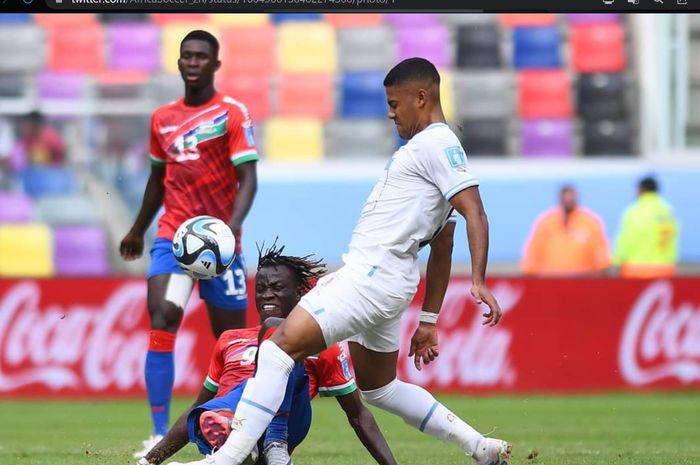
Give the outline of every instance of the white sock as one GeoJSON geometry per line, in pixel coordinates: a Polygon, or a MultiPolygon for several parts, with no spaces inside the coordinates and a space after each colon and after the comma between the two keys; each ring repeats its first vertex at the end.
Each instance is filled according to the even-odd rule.
{"type": "Polygon", "coordinates": [[[249,454],[267,427],[282,403],[290,374],[295,364],[294,360],[281,349],[273,341],[267,340],[260,345],[258,352],[257,372],[254,378],[249,379],[236,409],[233,422],[233,431],[221,449],[223,453],[232,458],[235,464],[241,464],[249,454]]]}
{"type": "Polygon", "coordinates": [[[469,455],[472,456],[476,450],[479,442],[483,436],[436,400],[430,393],[421,387],[395,379],[388,384],[378,389],[362,392],[363,397],[371,404],[400,416],[406,423],[442,441],[456,444],[469,455]]]}

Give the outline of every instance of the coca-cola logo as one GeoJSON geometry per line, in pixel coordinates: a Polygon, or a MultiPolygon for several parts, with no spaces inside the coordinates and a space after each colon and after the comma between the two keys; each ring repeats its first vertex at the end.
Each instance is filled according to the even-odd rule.
{"type": "Polygon", "coordinates": [[[675,378],[685,384],[700,380],[700,303],[683,302],[675,309],[672,304],[674,291],[672,283],[668,281],[656,281],[643,291],[635,303],[624,327],[618,356],[621,373],[626,381],[635,385],[643,385],[653,383],[668,378],[675,378]]]}
{"type": "MultiPolygon", "coordinates": [[[[75,302],[65,306],[50,303],[42,308],[42,288],[36,281],[23,281],[11,286],[0,298],[0,391],[10,391],[33,385],[41,385],[51,390],[92,391],[115,390],[126,391],[143,386],[143,370],[148,340],[147,328],[143,323],[145,309],[146,285],[142,282],[128,282],[115,288],[99,305],[85,305],[79,301],[79,286],[66,292],[75,293],[75,302]]],[[[195,332],[180,330],[176,346],[176,387],[196,388],[201,382],[193,357],[197,339],[195,332]]],[[[194,307],[190,304],[186,313],[191,313],[194,307]]]]}
{"type": "MultiPolygon", "coordinates": [[[[422,385],[432,385],[438,387],[472,387],[511,386],[516,382],[516,373],[510,355],[510,349],[513,337],[511,330],[501,325],[490,327],[482,325],[483,321],[484,306],[477,306],[468,292],[472,284],[469,280],[453,279],[446,293],[438,324],[440,354],[437,360],[417,371],[413,365],[413,359],[406,356],[411,337],[418,323],[420,304],[416,303],[411,304],[402,321],[402,351],[399,358],[399,368],[407,381],[422,385]]],[[[522,296],[522,290],[506,281],[498,281],[491,289],[501,305],[504,315],[514,308],[522,296]]]]}

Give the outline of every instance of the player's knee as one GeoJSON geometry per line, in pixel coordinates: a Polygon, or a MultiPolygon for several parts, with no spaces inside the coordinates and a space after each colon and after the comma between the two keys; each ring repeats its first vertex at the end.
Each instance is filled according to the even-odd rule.
{"type": "Polygon", "coordinates": [[[394,378],[392,381],[377,389],[365,390],[361,390],[362,398],[368,403],[374,406],[381,408],[383,407],[393,398],[396,391],[398,380],[394,378]]]}
{"type": "Polygon", "coordinates": [[[165,300],[163,300],[156,302],[149,302],[149,311],[151,322],[151,329],[161,330],[176,333],[184,313],[183,309],[170,302],[165,300]]]}

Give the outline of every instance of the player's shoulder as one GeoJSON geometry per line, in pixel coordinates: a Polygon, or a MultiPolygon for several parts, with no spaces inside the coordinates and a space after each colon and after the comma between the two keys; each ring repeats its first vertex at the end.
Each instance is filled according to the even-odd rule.
{"type": "Polygon", "coordinates": [[[243,328],[225,330],[219,337],[218,342],[221,344],[229,344],[239,339],[242,340],[256,339],[260,329],[259,324],[258,326],[243,328]]]}
{"type": "Polygon", "coordinates": [[[231,114],[240,119],[246,120],[250,119],[249,111],[244,103],[231,96],[226,94],[221,94],[221,105],[225,107],[231,114]]]}
{"type": "Polygon", "coordinates": [[[415,135],[407,145],[407,148],[412,149],[417,153],[426,155],[437,151],[442,152],[450,148],[457,148],[463,152],[463,149],[457,136],[447,124],[443,123],[433,123],[422,131],[415,135]]]}
{"type": "Polygon", "coordinates": [[[182,98],[177,98],[179,99],[174,100],[162,105],[158,106],[152,113],[152,118],[157,119],[162,116],[173,112],[177,110],[181,105],[182,98]]]}

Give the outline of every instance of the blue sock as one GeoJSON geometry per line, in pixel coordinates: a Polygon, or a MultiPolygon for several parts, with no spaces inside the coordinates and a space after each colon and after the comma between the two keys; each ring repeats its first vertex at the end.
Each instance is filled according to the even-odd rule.
{"type": "Polygon", "coordinates": [[[169,416],[169,410],[172,394],[175,373],[173,352],[165,352],[149,350],[147,353],[145,367],[145,378],[154,429],[154,434],[164,435],[168,432],[169,416]]]}

